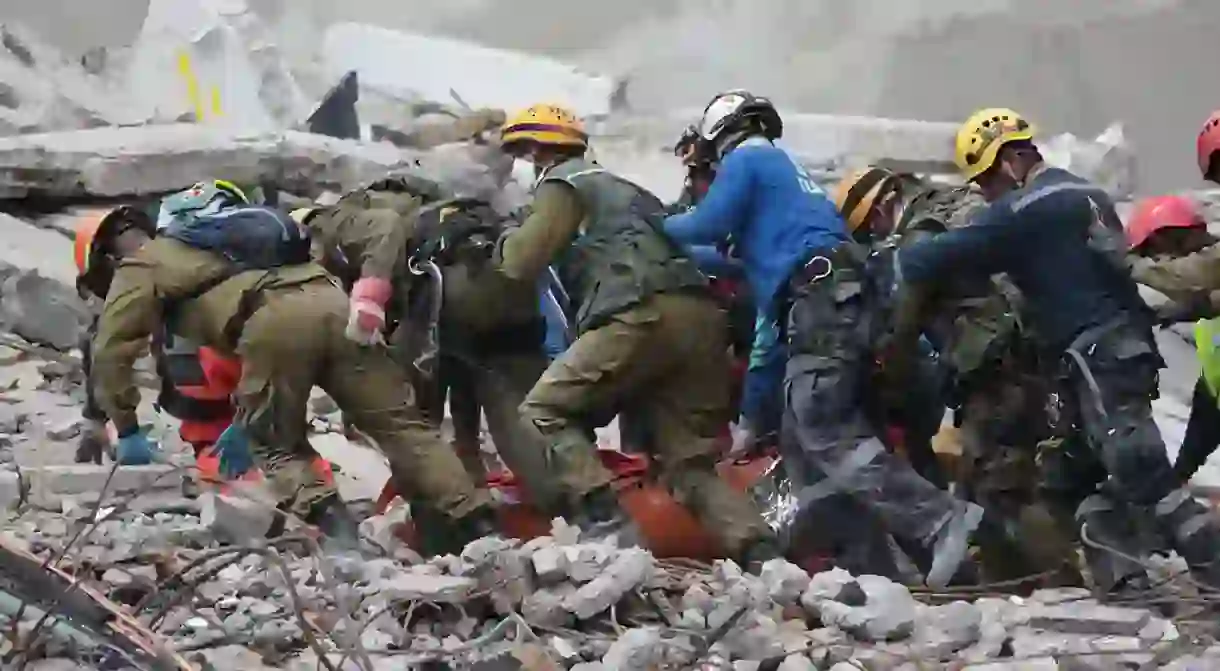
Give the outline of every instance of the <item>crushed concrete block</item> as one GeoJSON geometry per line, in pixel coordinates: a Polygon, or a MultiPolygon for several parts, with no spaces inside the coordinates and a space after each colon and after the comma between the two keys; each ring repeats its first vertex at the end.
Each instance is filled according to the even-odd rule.
{"type": "Polygon", "coordinates": [[[866,598],[862,605],[849,605],[833,599],[822,600],[817,603],[818,614],[824,624],[840,628],[863,640],[874,641],[890,641],[909,637],[914,630],[917,608],[917,603],[906,587],[882,577],[865,575],[855,581],[866,598]]]}
{"type": "Polygon", "coordinates": [[[616,639],[602,658],[602,663],[607,671],[646,671],[660,662],[663,654],[660,630],[653,627],[642,627],[626,630],[616,639]]]}
{"type": "MultiPolygon", "coordinates": [[[[1018,660],[1020,661],[996,661],[970,665],[962,667],[962,671],[1060,671],[1061,667],[1055,657],[1040,657],[1018,660]]],[[[850,667],[858,671],[858,667],[850,667]]],[[[831,670],[836,671],[838,666],[831,670]]]]}
{"type": "Polygon", "coordinates": [[[250,499],[208,492],[202,497],[201,521],[219,538],[235,543],[243,543],[255,538],[264,538],[273,523],[276,513],[275,509],[262,502],[250,499]]]}
{"type": "Polygon", "coordinates": [[[465,600],[478,584],[475,580],[467,577],[428,575],[404,572],[383,583],[380,592],[392,601],[404,601],[419,600],[443,603],[457,603],[465,600]]]}
{"type": "Polygon", "coordinates": [[[636,548],[621,551],[601,575],[581,587],[573,594],[564,600],[564,607],[579,619],[584,620],[608,609],[628,593],[644,583],[652,576],[655,564],[652,555],[646,551],[636,548]]]}
{"type": "Polygon", "coordinates": [[[816,615],[818,611],[818,604],[822,601],[836,599],[845,586],[855,582],[855,578],[848,571],[838,568],[827,571],[823,571],[812,576],[810,583],[801,597],[801,605],[811,614],[816,615]]]}
{"type": "Polygon", "coordinates": [[[604,545],[596,544],[561,545],[567,557],[568,563],[568,576],[577,583],[586,583],[593,580],[604,571],[606,567],[611,561],[613,553],[612,549],[604,545]]]}
{"type": "Polygon", "coordinates": [[[978,642],[981,633],[982,613],[972,605],[963,601],[957,601],[948,604],[920,608],[917,617],[915,636],[917,646],[928,654],[937,657],[944,656],[978,642]]]}
{"type": "Polygon", "coordinates": [[[798,602],[800,598],[811,582],[811,578],[805,570],[781,558],[775,558],[764,563],[760,575],[760,580],[767,586],[769,597],[782,605],[789,605],[798,602]]]}
{"type": "Polygon", "coordinates": [[[533,552],[531,560],[535,574],[541,584],[553,584],[567,579],[569,562],[567,555],[563,548],[554,546],[540,548],[533,552]]]}
{"type": "Polygon", "coordinates": [[[560,586],[542,588],[525,598],[521,604],[521,614],[530,624],[546,627],[569,627],[575,619],[569,611],[564,608],[564,600],[576,593],[576,587],[571,584],[560,584],[560,586]]]}
{"type": "Polygon", "coordinates": [[[1137,636],[1153,617],[1150,611],[1114,607],[1101,605],[1094,602],[1078,602],[1056,606],[1032,605],[1028,609],[1030,618],[1029,625],[1034,628],[1069,633],[1132,636],[1137,636]]]}

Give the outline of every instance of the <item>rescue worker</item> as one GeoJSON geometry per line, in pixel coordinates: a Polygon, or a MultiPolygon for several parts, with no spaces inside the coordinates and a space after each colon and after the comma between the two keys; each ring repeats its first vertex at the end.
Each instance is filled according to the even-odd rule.
{"type": "Polygon", "coordinates": [[[700,135],[714,146],[719,161],[716,177],[703,201],[693,211],[667,219],[664,230],[682,244],[711,244],[733,239],[759,306],[772,321],[783,326],[788,360],[775,374],[783,380],[785,410],[783,431],[795,439],[780,441],[786,469],[802,490],[801,503],[836,492],[846,493],[868,508],[891,532],[924,551],[918,561],[929,585],[946,585],[966,558],[967,541],[982,516],[978,507],[957,500],[917,474],[906,461],[887,452],[866,415],[865,375],[870,361],[865,315],[864,251],[852,243],[845,224],[824,192],[794,157],[772,143],[782,135],[782,120],[770,101],[745,91],[728,91],[711,99],[700,123],[700,135]],[[825,475],[822,487],[812,486],[825,475]]]}
{"type": "MultiPolygon", "coordinates": [[[[693,245],[686,248],[704,273],[712,279],[712,289],[729,311],[731,340],[736,355],[745,361],[744,373],[734,375],[740,379],[740,392],[734,406],[739,407],[738,426],[730,452],[734,455],[745,455],[773,446],[777,442],[782,406],[778,371],[784,357],[777,324],[765,313],[756,310],[739,262],[733,258],[731,243],[722,243],[720,247],[713,245],[693,245]]],[[[687,211],[702,200],[715,177],[715,148],[700,136],[694,125],[685,128],[673,150],[687,170],[680,198],[666,212],[672,215],[687,211]]]]}
{"type": "Polygon", "coordinates": [[[1220,109],[1211,114],[1204,124],[1197,138],[1197,160],[1198,166],[1204,179],[1216,183],[1220,183],[1220,109]]]}
{"type": "MultiPolygon", "coordinates": [[[[954,474],[959,491],[986,509],[984,523],[978,534],[983,566],[989,579],[1006,581],[1053,571],[1044,584],[1081,584],[1070,533],[1061,533],[1049,506],[1040,500],[1035,459],[1038,443],[1051,438],[1049,419],[1045,415],[1048,390],[1018,315],[1020,294],[1002,277],[985,281],[944,282],[938,307],[923,329],[933,339],[921,341],[922,350],[894,418],[902,426],[905,451],[915,467],[932,482],[944,481],[930,443],[940,428],[946,405],[953,407],[954,424],[961,429],[963,455],[954,474]],[[942,356],[931,357],[934,340],[942,356]]],[[[985,204],[979,194],[969,187],[940,186],[877,166],[850,173],[834,189],[834,201],[856,240],[873,244],[872,272],[887,285],[896,250],[932,236],[968,224],[970,215],[985,204]]],[[[880,311],[875,327],[880,337],[888,328],[887,304],[880,311]]],[[[878,375],[878,385],[884,384],[884,375],[878,375]]],[[[878,407],[882,415],[890,408],[878,407]]]]}
{"type": "Polygon", "coordinates": [[[317,255],[350,290],[352,315],[348,334],[358,342],[375,342],[388,338],[394,358],[413,380],[429,421],[439,428],[444,416],[445,396],[448,392],[454,428],[454,445],[471,479],[483,484],[487,475],[480,442],[480,413],[486,413],[493,440],[503,461],[523,483],[532,503],[549,514],[563,513],[555,478],[548,477],[541,440],[521,427],[517,407],[549,363],[543,348],[546,325],[540,313],[538,290],[503,293],[488,288],[488,281],[499,284],[489,263],[490,252],[504,225],[504,221],[485,201],[451,199],[436,182],[395,175],[345,195],[335,206],[295,210],[292,217],[310,230],[317,255]]]}
{"type": "MultiPolygon", "coordinates": [[[[149,336],[160,328],[243,361],[234,421],[217,442],[223,472],[243,473],[252,465],[261,466],[278,510],[300,516],[336,542],[351,544],[357,541],[355,523],[332,483],[328,485],[310,465],[314,455],[305,436],[307,403],[312,387],[321,386],[341,408],[386,453],[395,477],[407,479],[447,517],[454,545],[495,531],[493,514],[487,494],[474,489],[454,453],[444,447],[438,432],[417,416],[409,384],[382,348],[361,346],[344,337],[350,301],[322,267],[308,260],[308,237],[285,216],[271,209],[247,205],[245,195],[226,182],[206,182],[161,201],[161,216],[173,219],[165,231],[151,240],[147,231],[133,225],[116,231],[108,244],[94,247],[94,261],[116,268],[93,345],[93,384],[98,403],[116,425],[119,453],[148,449],[149,442],[135,419],[139,395],[132,380],[132,365],[147,345],[149,336]]],[[[281,533],[284,519],[280,515],[268,534],[281,533]]]]}
{"type": "Polygon", "coordinates": [[[566,482],[578,524],[591,535],[615,536],[625,545],[636,531],[619,505],[608,474],[597,458],[591,430],[614,415],[645,417],[652,439],[650,447],[671,493],[717,536],[728,553],[753,569],[777,554],[773,536],[750,500],[719,478],[715,469],[717,434],[730,415],[726,322],[695,263],[660,230],[664,206],[654,195],[585,157],[589,142],[581,121],[565,109],[541,103],[512,116],[502,128],[501,143],[506,152],[532,163],[538,176],[530,215],[520,228],[503,237],[497,252],[498,267],[511,284],[533,286],[552,262],[577,308],[573,326],[578,337],[568,350],[551,364],[521,405],[523,422],[546,437],[549,456],[566,482]]]}
{"type": "Polygon", "coordinates": [[[1158,311],[1158,318],[1164,323],[1202,319],[1195,328],[1195,341],[1203,371],[1194,388],[1190,414],[1183,440],[1174,468],[1182,482],[1188,482],[1220,444],[1220,403],[1217,399],[1217,383],[1220,379],[1214,336],[1216,325],[1211,319],[1220,314],[1220,241],[1207,231],[1207,224],[1194,201],[1182,194],[1147,198],[1137,203],[1129,218],[1125,229],[1130,250],[1131,273],[1136,282],[1151,287],[1172,300],[1158,311]]]}
{"type": "MultiPolygon", "coordinates": [[[[1087,438],[1106,477],[1097,492],[1081,503],[1076,514],[1087,550],[1097,553],[1113,548],[1136,558],[1147,554],[1141,527],[1153,523],[1162,538],[1187,561],[1196,577],[1208,585],[1220,586],[1220,528],[1209,511],[1180,486],[1151,413],[1159,368],[1164,365],[1153,339],[1150,315],[1126,269],[1122,225],[1106,192],[1067,171],[1046,165],[1034,142],[1034,129],[1024,117],[1010,109],[991,108],[977,111],[961,127],[956,138],[955,161],[964,178],[978,187],[989,204],[971,225],[955,229],[899,251],[898,266],[902,288],[896,318],[895,352],[912,352],[919,314],[926,310],[939,277],[979,278],[1004,272],[1021,293],[1031,325],[1047,355],[1062,362],[1062,403],[1087,438]]],[[[1136,562],[1123,573],[1116,569],[1107,580],[1117,590],[1146,580],[1146,571],[1136,562]]],[[[891,356],[899,372],[904,366],[891,356]]]]}

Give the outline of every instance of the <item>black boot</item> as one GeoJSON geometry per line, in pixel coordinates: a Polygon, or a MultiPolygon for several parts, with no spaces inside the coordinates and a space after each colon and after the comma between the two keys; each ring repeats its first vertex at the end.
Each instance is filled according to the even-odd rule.
{"type": "Polygon", "coordinates": [[[1169,494],[1157,503],[1155,511],[1162,533],[1171,540],[1174,550],[1186,561],[1194,578],[1211,590],[1220,590],[1220,524],[1216,520],[1212,511],[1196,500],[1183,488],[1169,494]]]}
{"type": "Polygon", "coordinates": [[[1139,526],[1140,510],[1119,502],[1107,495],[1095,494],[1084,500],[1077,509],[1076,521],[1081,534],[1085,558],[1095,589],[1103,600],[1124,599],[1128,597],[1147,597],[1151,584],[1146,568],[1138,561],[1147,557],[1152,550],[1139,526]]]}
{"type": "Polygon", "coordinates": [[[327,496],[311,506],[305,518],[305,522],[317,527],[324,536],[323,544],[328,550],[341,551],[358,551],[360,546],[359,523],[337,493],[327,496]]]}
{"type": "Polygon", "coordinates": [[[772,559],[782,558],[783,554],[775,537],[769,535],[764,537],[755,539],[747,543],[740,554],[739,563],[746,572],[756,575],[761,574],[763,564],[772,559]]]}
{"type": "Polygon", "coordinates": [[[578,504],[574,522],[581,531],[581,542],[600,542],[613,544],[622,549],[641,546],[642,536],[637,525],[621,507],[613,487],[605,486],[585,495],[578,504]]]}

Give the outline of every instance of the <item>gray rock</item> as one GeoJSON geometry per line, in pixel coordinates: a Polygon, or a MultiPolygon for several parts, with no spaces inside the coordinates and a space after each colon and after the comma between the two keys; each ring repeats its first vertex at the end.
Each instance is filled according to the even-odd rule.
{"type": "Polygon", "coordinates": [[[654,560],[651,554],[638,548],[621,551],[601,575],[584,585],[564,600],[564,607],[582,621],[608,609],[620,600],[624,595],[638,587],[651,578],[654,568],[654,560]]]}
{"type": "Polygon", "coordinates": [[[89,316],[83,303],[76,292],[55,279],[51,279],[32,271],[21,271],[7,277],[0,287],[0,319],[11,330],[27,340],[63,351],[71,350],[77,346],[81,335],[88,326],[89,316]]]}
{"type": "Polygon", "coordinates": [[[811,614],[818,615],[818,605],[821,601],[832,600],[836,598],[845,586],[855,582],[855,578],[848,572],[842,569],[837,568],[829,571],[820,572],[812,576],[810,583],[801,597],[801,605],[811,614]]]}
{"type": "Polygon", "coordinates": [[[914,629],[917,604],[907,588],[882,577],[865,575],[858,578],[857,583],[867,598],[863,605],[852,606],[833,600],[819,600],[816,605],[819,616],[825,624],[838,627],[859,638],[870,641],[898,640],[910,636],[914,629]]]}
{"type": "Polygon", "coordinates": [[[528,622],[549,627],[566,627],[572,624],[575,619],[571,612],[565,608],[565,600],[573,596],[577,590],[576,586],[564,584],[555,587],[540,589],[525,597],[521,609],[522,615],[528,622]]]}
{"type": "Polygon", "coordinates": [[[612,644],[601,660],[606,671],[647,671],[661,661],[663,652],[660,631],[654,627],[630,629],[622,633],[612,644]]]}
{"type": "Polygon", "coordinates": [[[770,598],[783,605],[793,604],[797,602],[810,584],[811,578],[805,570],[781,558],[775,558],[764,563],[759,577],[767,587],[770,598]]]}
{"type": "Polygon", "coordinates": [[[917,616],[916,631],[916,644],[928,654],[938,658],[976,643],[980,637],[982,622],[982,613],[971,604],[961,601],[937,606],[920,608],[917,616]]]}
{"type": "Polygon", "coordinates": [[[243,543],[252,538],[264,538],[274,519],[275,509],[259,501],[211,492],[206,492],[202,498],[201,521],[218,537],[234,543],[243,543]]]}
{"type": "Polygon", "coordinates": [[[557,546],[549,546],[540,548],[534,551],[531,559],[534,571],[539,582],[544,585],[553,584],[567,579],[569,562],[565,549],[557,546]]]}

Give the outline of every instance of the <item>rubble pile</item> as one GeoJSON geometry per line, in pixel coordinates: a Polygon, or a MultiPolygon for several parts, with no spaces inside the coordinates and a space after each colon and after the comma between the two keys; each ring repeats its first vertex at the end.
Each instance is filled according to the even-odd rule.
{"type": "Polygon", "coordinates": [[[659,562],[643,550],[580,542],[574,529],[556,519],[551,535],[523,543],[490,536],[470,544],[462,553],[424,561],[401,545],[386,553],[377,539],[392,519],[374,516],[363,523],[366,545],[364,553],[323,551],[309,538],[290,532],[279,541],[230,546],[217,541],[258,522],[239,496],[206,494],[203,501],[171,500],[140,506],[137,499],[118,497],[64,511],[30,509],[8,522],[5,543],[25,547],[37,557],[57,559],[82,587],[109,598],[200,669],[399,669],[418,668],[630,670],[662,669],[905,670],[940,668],[1010,671],[1021,669],[1190,669],[1220,663],[1220,648],[1190,639],[1152,609],[1100,605],[1083,589],[1042,589],[1025,598],[993,596],[968,601],[917,592],[878,576],[853,576],[839,569],[811,575],[782,559],[768,562],[759,576],[748,575],[730,560],[703,566],[659,562]],[[201,510],[220,505],[225,514],[212,516],[201,510]]]}

